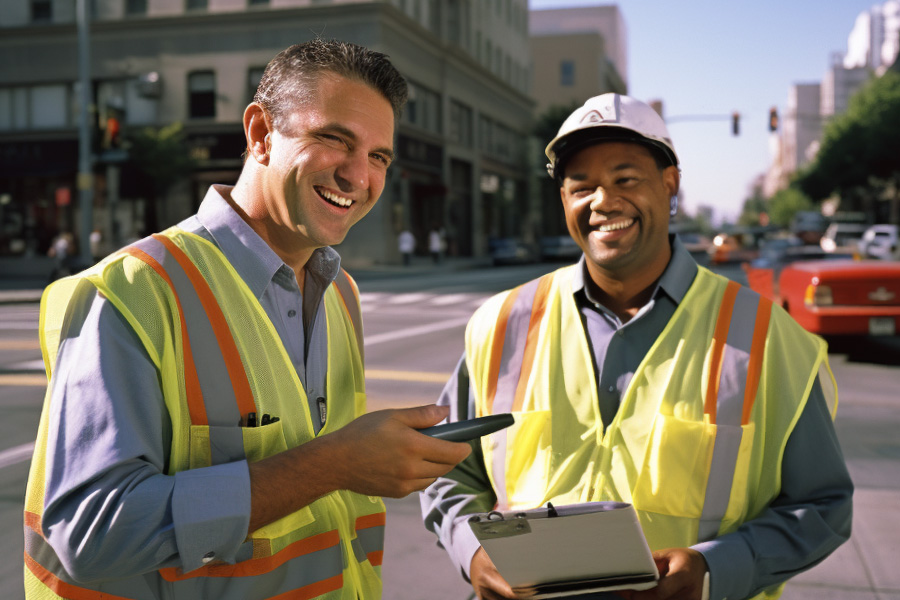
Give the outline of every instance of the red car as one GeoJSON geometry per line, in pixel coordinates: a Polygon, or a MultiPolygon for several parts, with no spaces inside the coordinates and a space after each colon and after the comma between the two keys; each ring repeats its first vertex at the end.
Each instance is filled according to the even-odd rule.
{"type": "Polygon", "coordinates": [[[784,307],[798,323],[811,332],[822,335],[864,335],[885,336],[896,335],[900,328],[900,262],[831,257],[824,260],[808,260],[804,258],[820,258],[815,252],[804,248],[795,248],[776,263],[752,263],[745,265],[748,283],[751,288],[784,307]]]}

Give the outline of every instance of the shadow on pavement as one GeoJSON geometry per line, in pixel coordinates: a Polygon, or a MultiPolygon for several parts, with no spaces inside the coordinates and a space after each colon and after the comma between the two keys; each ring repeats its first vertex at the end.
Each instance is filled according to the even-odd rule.
{"type": "Polygon", "coordinates": [[[867,363],[892,366],[900,366],[900,336],[875,337],[871,336],[829,336],[825,338],[829,345],[829,353],[846,354],[848,362],[867,363]]]}

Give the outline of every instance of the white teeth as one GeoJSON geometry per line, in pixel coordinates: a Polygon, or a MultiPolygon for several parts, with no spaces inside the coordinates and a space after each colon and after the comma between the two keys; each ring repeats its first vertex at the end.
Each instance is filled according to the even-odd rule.
{"type": "Polygon", "coordinates": [[[617,222],[616,223],[601,225],[597,227],[597,231],[602,232],[609,232],[623,229],[628,227],[633,224],[634,220],[630,218],[629,220],[617,222]]]}
{"type": "Polygon", "coordinates": [[[353,200],[339,196],[333,193],[323,189],[318,189],[318,193],[330,201],[340,206],[344,207],[348,207],[353,204],[353,200]]]}

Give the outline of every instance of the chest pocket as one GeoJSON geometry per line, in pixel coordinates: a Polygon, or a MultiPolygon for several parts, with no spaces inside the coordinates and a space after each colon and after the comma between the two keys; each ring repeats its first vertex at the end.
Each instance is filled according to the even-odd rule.
{"type": "Polygon", "coordinates": [[[757,423],[752,417],[758,388],[771,310],[771,302],[734,282],[729,282],[723,296],[707,361],[707,377],[702,419],[680,418],[676,411],[662,411],[655,419],[633,494],[635,506],[638,510],[698,520],[697,540],[707,540],[732,529],[746,517],[750,465],[757,437],[757,423]]]}

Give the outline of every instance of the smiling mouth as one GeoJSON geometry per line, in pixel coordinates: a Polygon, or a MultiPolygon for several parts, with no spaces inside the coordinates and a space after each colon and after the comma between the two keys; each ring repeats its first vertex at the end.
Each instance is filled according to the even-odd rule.
{"type": "Polygon", "coordinates": [[[316,192],[329,203],[335,206],[343,208],[349,208],[354,202],[353,200],[340,196],[320,187],[315,187],[316,192]]]}
{"type": "Polygon", "coordinates": [[[634,218],[615,222],[598,225],[595,230],[602,233],[616,231],[624,229],[629,227],[635,222],[634,218]]]}

